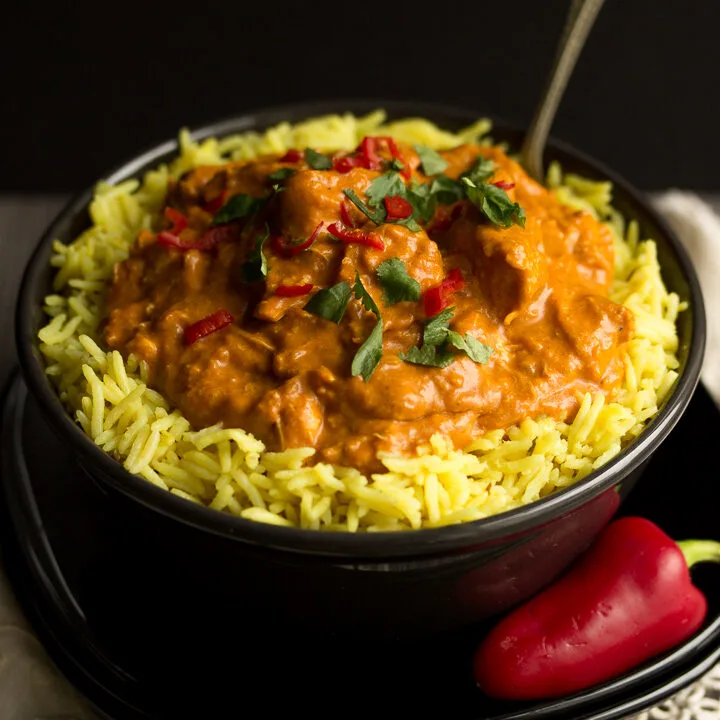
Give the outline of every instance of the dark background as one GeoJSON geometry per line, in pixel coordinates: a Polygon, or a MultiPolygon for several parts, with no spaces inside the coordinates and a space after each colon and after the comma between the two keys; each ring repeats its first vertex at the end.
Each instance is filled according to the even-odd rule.
{"type": "MultiPolygon", "coordinates": [[[[173,3],[68,3],[11,5],[3,11],[5,27],[0,44],[0,141],[2,149],[0,192],[62,192],[80,189],[138,150],[174,135],[180,126],[194,126],[265,105],[337,97],[381,97],[437,101],[470,107],[522,125],[528,122],[550,65],[570,0],[534,0],[413,3],[239,2],[177,4],[173,3]]],[[[720,94],[717,83],[720,66],[720,4],[714,0],[607,0],[569,87],[553,133],[615,167],[633,183],[647,189],[679,186],[707,190],[720,189],[720,94]]]]}

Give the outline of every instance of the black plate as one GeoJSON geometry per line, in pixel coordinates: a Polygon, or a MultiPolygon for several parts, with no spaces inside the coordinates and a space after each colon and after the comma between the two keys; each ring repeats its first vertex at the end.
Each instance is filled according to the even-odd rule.
{"type": "MultiPolygon", "coordinates": [[[[430,642],[367,647],[362,637],[338,637],[335,647],[294,644],[292,635],[273,635],[271,617],[242,618],[213,600],[184,575],[183,557],[155,556],[151,537],[139,536],[135,527],[122,527],[102,489],[88,477],[48,427],[18,378],[7,387],[2,420],[0,534],[6,567],[24,610],[59,668],[106,718],[230,717],[262,700],[269,713],[309,708],[316,714],[373,715],[383,718],[393,709],[406,715],[443,707],[445,717],[496,720],[556,718],[609,720],[624,717],[657,703],[699,678],[720,659],[720,568],[700,566],[693,577],[709,599],[709,616],[702,631],[682,647],[613,682],[563,700],[534,704],[499,703],[486,698],[472,683],[469,659],[485,628],[479,627],[430,642]]],[[[640,514],[660,524],[672,537],[720,538],[716,512],[720,504],[720,485],[712,480],[715,446],[720,435],[720,414],[701,386],[677,427],[655,455],[641,481],[624,506],[621,514],[640,514]]]]}

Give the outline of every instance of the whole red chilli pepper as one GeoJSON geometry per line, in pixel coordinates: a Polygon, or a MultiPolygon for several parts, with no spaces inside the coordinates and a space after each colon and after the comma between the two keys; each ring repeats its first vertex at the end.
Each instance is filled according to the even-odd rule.
{"type": "Polygon", "coordinates": [[[705,619],[707,608],[705,597],[691,582],[689,568],[697,562],[708,560],[720,562],[720,542],[694,540],[676,543],[651,521],[637,517],[628,517],[615,521],[605,528],[582,559],[556,582],[501,620],[481,643],[474,658],[474,678],[485,693],[496,698],[530,700],[567,695],[608,680],[681,643],[697,631],[705,619]]]}

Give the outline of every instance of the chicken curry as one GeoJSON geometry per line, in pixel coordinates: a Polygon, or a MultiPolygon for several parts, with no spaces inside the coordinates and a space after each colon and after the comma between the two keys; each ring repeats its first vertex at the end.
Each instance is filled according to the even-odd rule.
{"type": "Polygon", "coordinates": [[[439,432],[461,449],[481,433],[544,414],[559,420],[571,420],[585,391],[611,393],[619,387],[624,372],[623,347],[634,331],[632,312],[607,297],[615,265],[611,230],[588,214],[565,207],[499,148],[469,144],[438,153],[423,146],[401,146],[391,138],[369,136],[353,153],[328,155],[309,148],[243,162],[197,167],[170,185],[163,214],[153,231],[142,231],[127,260],[117,265],[108,295],[104,337],[109,346],[146,362],[151,383],[198,428],[220,423],[252,432],[271,450],[309,446],[317,449],[316,459],[371,472],[379,468],[378,451],[407,454],[439,432]]]}

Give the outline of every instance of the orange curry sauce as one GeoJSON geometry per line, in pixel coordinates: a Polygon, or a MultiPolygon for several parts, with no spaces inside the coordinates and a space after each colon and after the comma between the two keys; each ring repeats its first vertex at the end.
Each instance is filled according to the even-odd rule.
{"type": "MultiPolygon", "coordinates": [[[[363,200],[370,182],[389,170],[390,152],[384,147],[379,171],[362,167],[313,170],[301,158],[269,158],[191,170],[168,190],[167,205],[183,213],[188,225],[177,236],[191,245],[209,229],[219,206],[236,194],[272,198],[254,215],[217,227],[216,246],[203,249],[180,249],[157,242],[157,233],[142,232],[128,259],[118,264],[108,293],[105,338],[109,346],[147,362],[151,384],[199,428],[220,422],[252,432],[272,450],[304,446],[317,448],[316,459],[375,471],[379,450],[408,455],[436,432],[449,437],[459,449],[488,429],[501,428],[544,413],[563,421],[575,416],[582,392],[599,390],[607,394],[619,386],[623,373],[623,345],[633,333],[632,312],[608,299],[614,260],[612,233],[589,214],[566,208],[498,148],[464,145],[439,154],[449,163],[443,174],[454,179],[474,165],[480,154],[496,162],[491,182],[502,182],[510,199],[520,204],[526,213],[526,226],[496,227],[467,199],[438,207],[434,219],[417,232],[392,222],[377,226],[348,201],[342,190],[352,188],[363,200]],[[398,257],[424,292],[439,285],[457,267],[466,282],[447,302],[455,309],[449,328],[470,335],[494,350],[484,365],[461,353],[443,369],[406,363],[398,355],[422,344],[425,315],[423,298],[386,307],[376,271],[381,262],[398,257]],[[353,357],[378,320],[353,297],[339,325],[303,309],[315,292],[344,280],[353,286],[356,272],[382,312],[383,357],[368,380],[350,374],[353,357]],[[345,201],[353,225],[379,237],[384,249],[337,241],[326,230],[327,224],[341,221],[341,202],[345,201]],[[267,223],[271,238],[263,244],[269,272],[257,282],[243,282],[242,269],[267,223]],[[184,329],[222,309],[231,313],[235,322],[189,344],[184,329]],[[310,237],[321,221],[325,224],[311,247],[289,258],[279,248],[310,237]],[[268,176],[284,167],[296,170],[275,194],[268,176]],[[313,290],[301,296],[280,297],[277,286],[310,285],[313,290]]],[[[415,149],[401,145],[406,177],[426,183],[415,149]]],[[[172,224],[163,217],[155,229],[158,234],[172,224]]]]}

